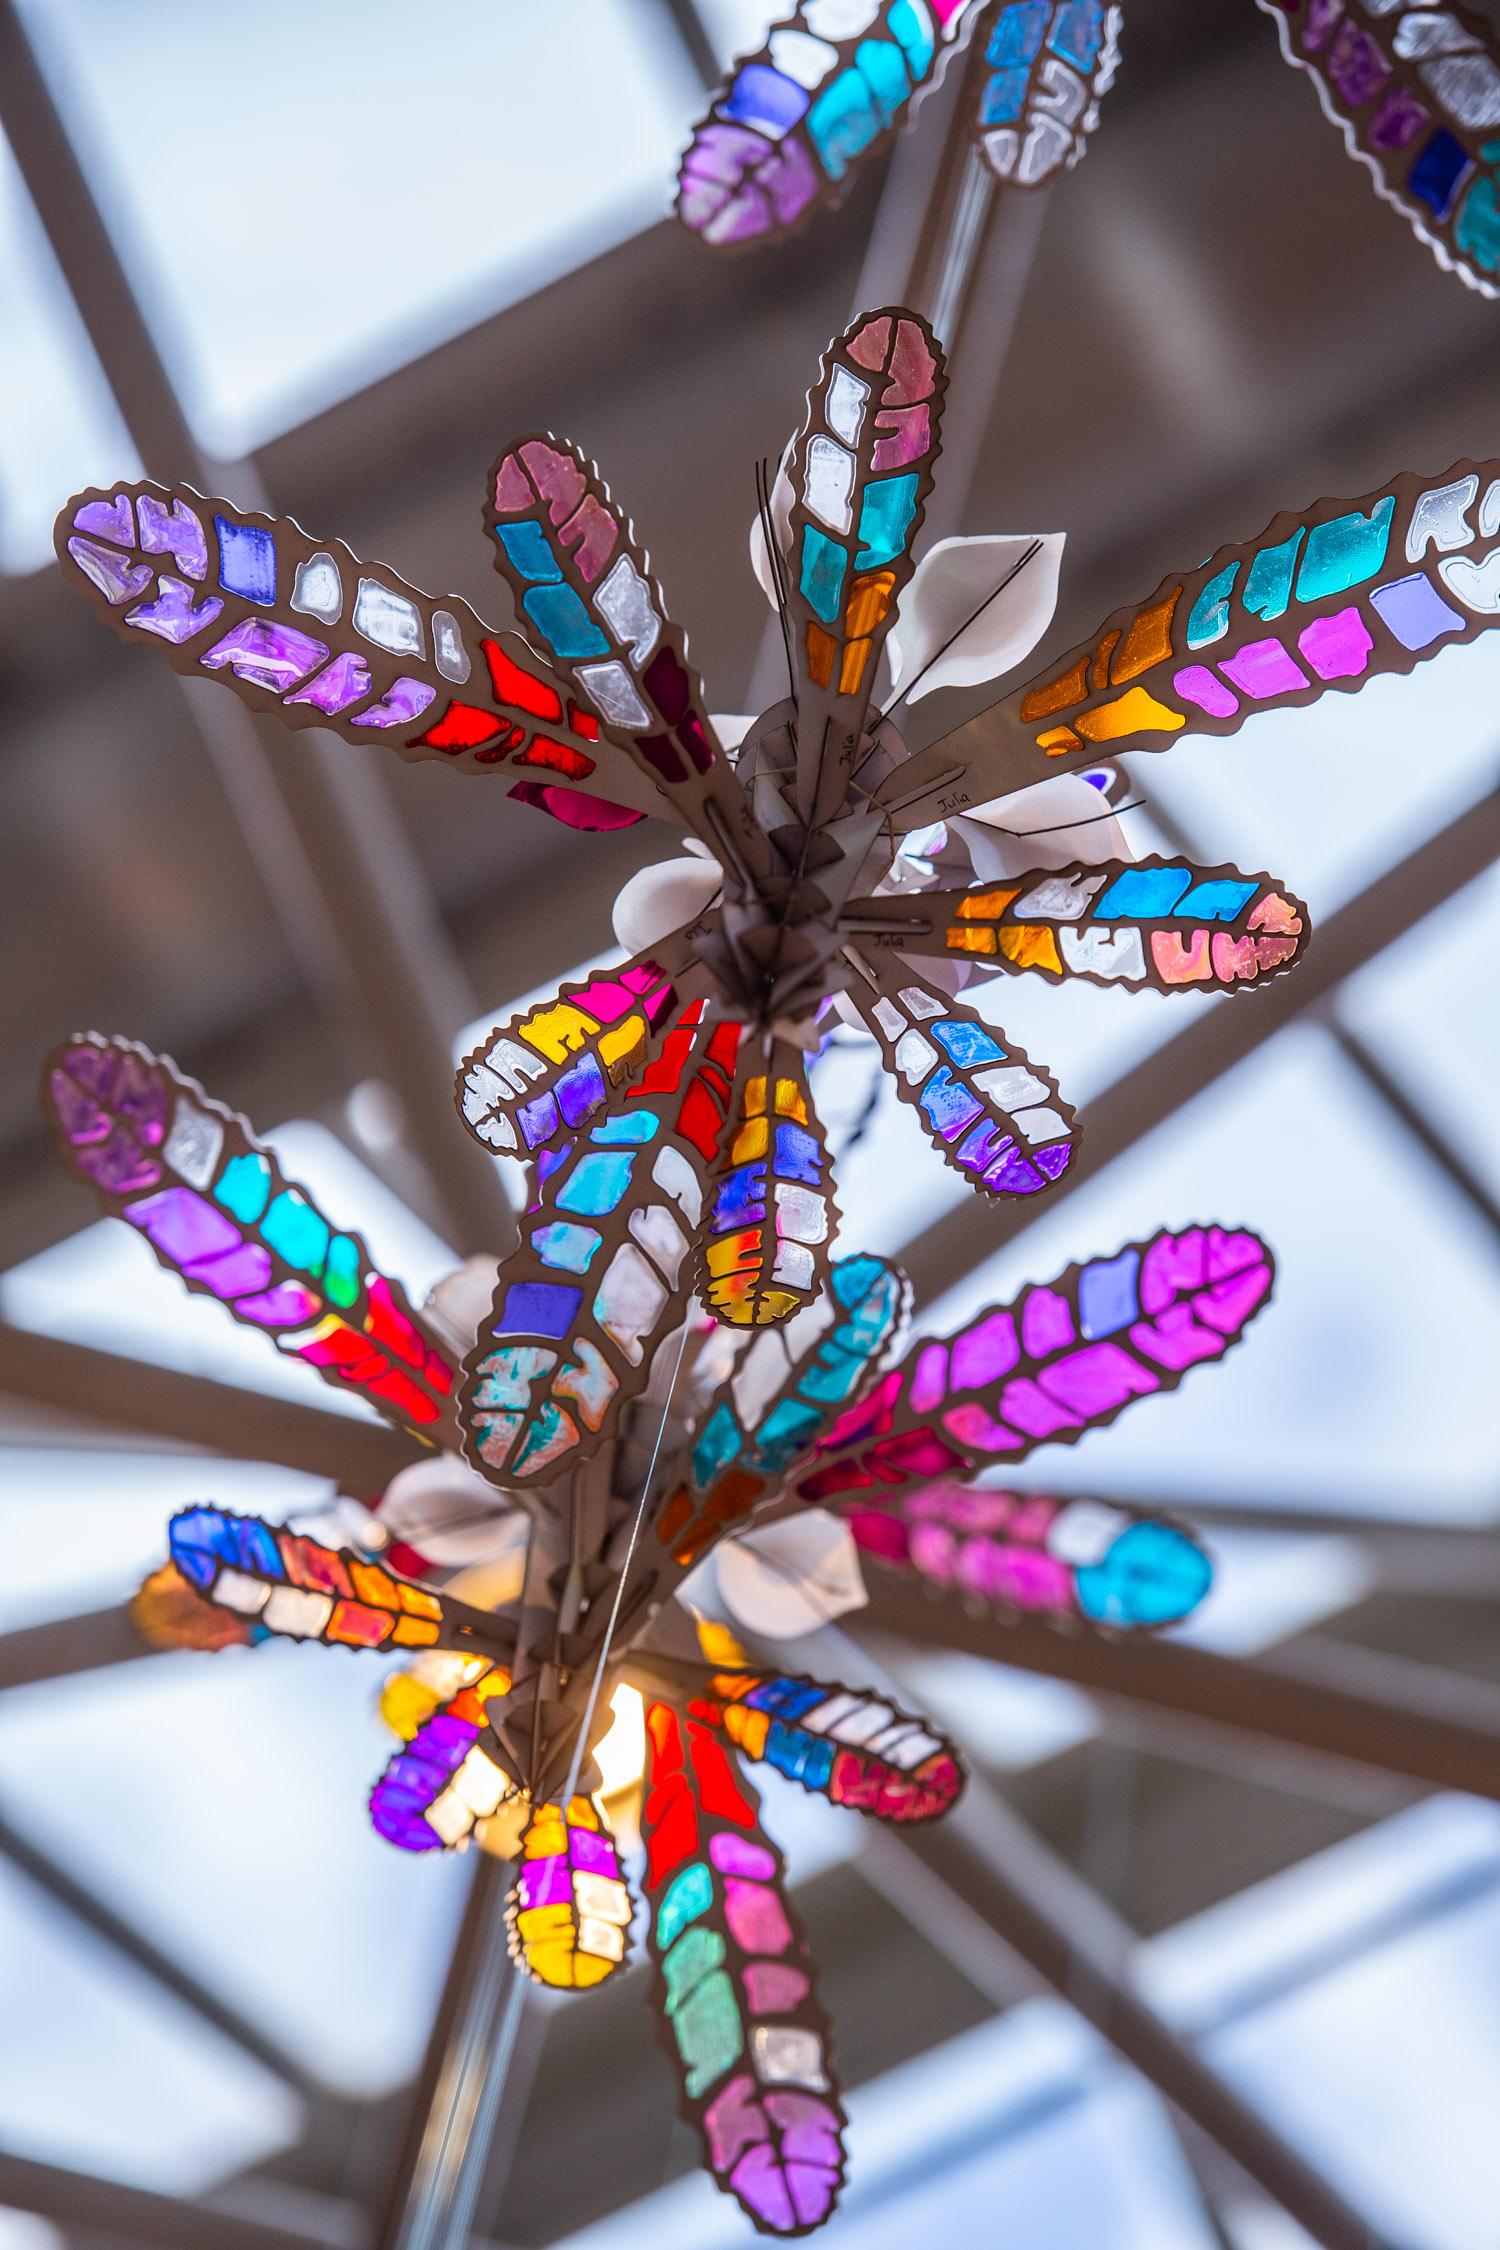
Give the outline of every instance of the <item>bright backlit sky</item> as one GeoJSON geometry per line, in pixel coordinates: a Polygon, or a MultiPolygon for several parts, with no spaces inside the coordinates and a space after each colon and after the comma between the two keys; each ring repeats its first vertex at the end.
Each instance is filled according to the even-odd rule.
{"type": "MultiPolygon", "coordinates": [[[[298,0],[257,0],[253,40],[241,12],[179,0],[27,0],[24,12],[170,373],[206,451],[231,459],[667,215],[681,146],[705,102],[660,0],[578,0],[534,10],[519,0],[365,0],[357,40],[343,11],[298,0]],[[199,88],[233,80],[237,117],[257,120],[233,130],[199,88]],[[536,101],[534,86],[566,86],[566,99],[536,101]]],[[[0,143],[0,569],[32,569],[46,559],[58,493],[139,470],[72,313],[7,149],[0,143]]],[[[722,55],[764,28],[754,0],[716,0],[708,16],[722,55]]]]}

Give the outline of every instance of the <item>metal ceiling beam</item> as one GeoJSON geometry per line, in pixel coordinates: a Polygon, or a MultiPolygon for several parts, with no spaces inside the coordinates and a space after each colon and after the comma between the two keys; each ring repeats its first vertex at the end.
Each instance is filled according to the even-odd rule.
{"type": "MultiPolygon", "coordinates": [[[[1500,1204],[1462,1153],[1447,1140],[1389,1071],[1379,1056],[1341,1017],[1335,997],[1317,1010],[1317,1019],[1376,1098],[1440,1168],[1492,1234],[1500,1234],[1500,1204]]],[[[1201,863],[1205,856],[1198,839],[1177,814],[1141,781],[1132,783],[1153,824],[1161,830],[1171,849],[1201,863]]]]}
{"type": "Polygon", "coordinates": [[[140,1659],[152,1653],[141,1641],[126,1606],[122,1605],[18,1629],[0,1635],[0,1691],[45,1682],[140,1659]]]}
{"type": "Polygon", "coordinates": [[[1375,1590],[1438,1598],[1476,1601],[1500,1599],[1500,1527],[1473,1528],[1448,1524],[1387,1523],[1378,1517],[1345,1516],[1311,1511],[1290,1511],[1283,1521],[1279,1511],[1202,1502],[1181,1509],[1210,1544],[1217,1530],[1249,1529],[1275,1536],[1303,1536],[1313,1539],[1340,1538],[1353,1544],[1370,1573],[1375,1590]]]}
{"type": "MultiPolygon", "coordinates": [[[[0,2151],[0,2207],[42,2216],[64,2231],[69,2250],[118,2250],[119,2244],[140,2244],[143,2250],[355,2250],[365,2242],[364,2215],[350,2202],[325,2197],[327,2225],[317,2230],[258,2219],[227,2206],[226,2201],[191,2201],[0,2151]]],[[[509,2250],[507,2245],[475,2235],[468,2250],[509,2250]]],[[[298,2199],[304,2211],[312,2199],[298,2199]]]]}
{"type": "MultiPolygon", "coordinates": [[[[1481,1599],[1500,1598],[1500,1523],[1423,1522],[1365,1512],[1352,1494],[1345,1507],[1297,1502],[1284,1507],[1200,1494],[1117,1495],[1092,1488],[1082,1496],[1123,1511],[1185,1517],[1211,1547],[1217,1533],[1249,1531],[1280,1539],[1343,1540],[1354,1545],[1380,1588],[1441,1597],[1481,1599]]],[[[1014,1489],[1004,1478],[991,1477],[978,1488],[1014,1489]]],[[[1046,1489],[1069,1496],[1067,1482],[1046,1489]]]]}
{"type": "Polygon", "coordinates": [[[260,1461],[331,1480],[354,1496],[378,1494],[401,1468],[429,1455],[429,1449],[386,1425],[32,1332],[0,1322],[0,1392],[73,1416],[85,1414],[102,1422],[237,1459],[260,1461]]]}
{"type": "Polygon", "coordinates": [[[305,2071],[286,2050],[191,1973],[165,1954],[154,1942],[0,1814],[0,1855],[54,1904],[311,2105],[350,2107],[305,2071]]]}
{"type": "MultiPolygon", "coordinates": [[[[182,682],[185,700],[232,808],[290,950],[312,995],[322,1001],[331,1039],[346,1045],[352,1017],[365,1073],[381,1076],[402,1100],[407,1135],[432,1184],[436,1217],[451,1240],[504,1250],[513,1238],[514,1220],[493,1166],[466,1146],[448,1111],[453,1038],[475,1011],[472,994],[441,923],[431,891],[375,764],[316,730],[291,743],[275,723],[255,716],[207,682],[182,682]]],[[[207,463],[199,449],[13,0],[0,0],[0,124],[113,396],[147,473],[192,479],[205,493],[231,485],[243,505],[265,506],[253,468],[207,463]]]]}
{"type": "Polygon", "coordinates": [[[148,2246],[148,2250],[272,2250],[348,2250],[349,2235],[299,2232],[230,2214],[207,2203],[192,2202],[6,2153],[0,2153],[0,2205],[44,2217],[66,2231],[70,2245],[124,2242],[148,2246]]]}
{"type": "Polygon", "coordinates": [[[720,83],[721,73],[717,56],[710,40],[696,0],[653,0],[657,9],[665,14],[705,96],[713,95],[720,83]]]}
{"type": "Polygon", "coordinates": [[[1322,1012],[1321,1020],[1348,1060],[1464,1198],[1493,1236],[1500,1236],[1500,1203],[1461,1151],[1435,1129],[1429,1117],[1412,1101],[1405,1088],[1393,1077],[1378,1053],[1330,1008],[1322,1012]]]}
{"type": "Polygon", "coordinates": [[[1104,1497],[1093,1490],[1087,1496],[1105,1498],[1105,1503],[1136,1512],[1182,1514],[1208,1537],[1216,1530],[1251,1530],[1270,1534],[1312,1537],[1347,1536],[1397,1555],[1406,1552],[1416,1555],[1425,1544],[1479,1561],[1482,1553],[1500,1550],[1500,1495],[1495,1499],[1495,1521],[1470,1524],[1448,1520],[1431,1521],[1370,1511],[1362,1494],[1340,1494],[1324,1505],[1298,1497],[1286,1505],[1196,1492],[1104,1497]]]}
{"type": "Polygon", "coordinates": [[[906,1833],[914,1853],[939,1872],[1049,1986],[1259,2185],[1325,2250],[1392,2250],[1381,2235],[1134,1990],[1129,1964],[1135,1936],[1090,1888],[997,1798],[969,1790],[943,1822],[906,1833]]]}
{"type": "Polygon", "coordinates": [[[374,2250],[464,2250],[475,2222],[475,2207],[505,2089],[523,1987],[521,1973],[509,1957],[504,1913],[513,1871],[488,1853],[477,1851],[474,1876],[424,2061],[413,2092],[409,2126],[376,2230],[374,2250]]]}
{"type": "MultiPolygon", "coordinates": [[[[898,1831],[900,1841],[1003,1940],[1028,1968],[1089,2023],[1178,2110],[1279,2204],[1325,2250],[1393,2250],[1319,2173],[1135,1989],[1131,1962],[1139,1937],[1099,1892],[1046,1844],[982,1777],[971,1775],[957,1804],[939,1821],[908,1824],[898,1831]]],[[[867,1649],[838,1627],[826,1627],[802,1644],[777,1643],[776,1663],[907,1700],[867,1649]]]]}
{"type": "MultiPolygon", "coordinates": [[[[1075,1160],[1045,1198],[1046,1213],[1163,1124],[1290,1024],[1316,1009],[1354,972],[1417,924],[1500,857],[1500,792],[1491,792],[1320,924],[1297,970],[1210,1012],[1109,1085],[1083,1112],[1084,1131],[1075,1160]]],[[[993,1207],[979,1226],[966,1199],[898,1253],[920,1304],[930,1302],[1027,1230],[1037,1215],[1024,1203],[993,1207]]]]}
{"type": "Polygon", "coordinates": [[[1009,1624],[970,1614],[960,1602],[930,1598],[875,1567],[866,1574],[870,1598],[859,1623],[917,1646],[960,1651],[1069,1682],[1101,1696],[1121,1698],[1407,1777],[1434,1789],[1452,1789],[1500,1802],[1500,1688],[1331,1639],[1307,1639],[1278,1651],[1274,1659],[1228,1658],[1178,1641],[1142,1636],[1106,1640],[1083,1632],[1067,1633],[1021,1619],[1009,1624]]]}

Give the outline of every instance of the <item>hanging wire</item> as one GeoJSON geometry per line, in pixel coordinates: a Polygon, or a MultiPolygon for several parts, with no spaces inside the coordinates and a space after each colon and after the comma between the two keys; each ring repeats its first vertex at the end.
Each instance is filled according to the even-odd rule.
{"type": "Polygon", "coordinates": [[[788,598],[785,578],[776,535],[768,461],[763,456],[755,466],[757,505],[767,559],[775,591],[775,605],[787,667],[789,692],[795,695],[796,677],[788,614],[788,598]]]}
{"type": "Polygon", "coordinates": [[[1145,800],[1131,800],[1120,806],[1105,805],[1101,811],[1070,822],[1040,826],[1030,829],[1018,829],[987,821],[983,825],[995,832],[1021,839],[1033,836],[1047,836],[1097,824],[1098,822],[1142,807],[1145,800]]]}
{"type": "Polygon", "coordinates": [[[586,1750],[586,1746],[623,1602],[624,1593],[645,1516],[675,1392],[684,1361],[692,1321],[689,1317],[684,1322],[676,1361],[663,1405],[662,1413],[631,1528],[625,1554],[619,1572],[605,1633],[595,1665],[584,1712],[577,1732],[572,1760],[562,1798],[564,1808],[572,1802],[586,1750]]]}

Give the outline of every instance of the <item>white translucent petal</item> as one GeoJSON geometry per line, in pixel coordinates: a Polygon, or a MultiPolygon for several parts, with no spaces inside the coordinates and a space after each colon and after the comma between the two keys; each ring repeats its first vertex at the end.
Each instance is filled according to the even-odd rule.
{"type": "Polygon", "coordinates": [[[680,1267],[689,1247],[686,1237],[664,1204],[652,1204],[632,1211],[628,1223],[630,1233],[649,1254],[672,1286],[676,1284],[680,1267]]]}
{"type": "Polygon", "coordinates": [[[628,1925],[631,1918],[629,1894],[624,1884],[618,1880],[581,1871],[573,1876],[574,1896],[580,1915],[598,1920],[607,1924],[628,1925]]]}
{"type": "Polygon", "coordinates": [[[607,721],[629,730],[646,729],[651,723],[651,715],[624,664],[615,659],[607,659],[600,662],[578,666],[578,677],[586,692],[607,721]]]}
{"type": "Polygon", "coordinates": [[[901,599],[898,619],[888,643],[893,684],[912,683],[911,702],[944,687],[972,686],[1002,677],[1026,657],[1044,633],[1055,611],[1064,534],[954,537],[940,541],[923,557],[901,599]]]}
{"type": "Polygon", "coordinates": [[[247,1615],[256,1614],[266,1606],[271,1590],[266,1583],[231,1569],[224,1569],[220,1574],[214,1589],[213,1599],[216,1604],[247,1615]]]}
{"type": "Polygon", "coordinates": [[[826,410],[828,423],[838,437],[851,447],[857,444],[864,412],[870,393],[870,386],[843,365],[834,369],[830,383],[826,410]]]}
{"type": "Polygon", "coordinates": [[[640,869],[622,888],[612,909],[615,938],[628,954],[641,952],[694,919],[716,895],[722,884],[722,873],[716,861],[687,856],[640,869]]]}
{"type": "MultiPolygon", "coordinates": [[[[485,1563],[499,1566],[504,1600],[518,1595],[527,1518],[457,1455],[445,1452],[401,1470],[387,1487],[378,1509],[378,1520],[392,1539],[406,1544],[438,1567],[452,1569],[485,1563]]],[[[490,1263],[483,1311],[487,1313],[496,1270],[490,1263]]]]}
{"type": "MultiPolygon", "coordinates": [[[[461,1358],[475,1343],[480,1326],[490,1311],[497,1278],[498,1257],[477,1254],[435,1283],[424,1304],[424,1312],[461,1358]]],[[[475,1478],[480,1489],[495,1489],[486,1480],[475,1478]]],[[[415,1465],[425,1471],[433,1465],[425,1461],[415,1465]]]]}
{"type": "MultiPolygon", "coordinates": [[[[785,465],[792,449],[790,440],[781,461],[771,494],[771,512],[781,554],[786,558],[790,553],[790,517],[795,494],[785,465]]],[[[749,543],[751,563],[755,576],[771,607],[778,605],[760,514],[757,510],[751,526],[749,543]]]]}
{"type": "Polygon", "coordinates": [[[333,1603],[327,1596],[289,1586],[276,1586],[271,1592],[263,1613],[264,1622],[271,1630],[290,1637],[317,1637],[332,1615],[333,1603]]]}
{"type": "Polygon", "coordinates": [[[804,32],[791,28],[783,28],[772,32],[768,42],[772,67],[806,89],[815,90],[838,64],[838,50],[804,32]]]}
{"type": "Polygon", "coordinates": [[[823,2069],[820,2043],[814,2032],[797,2025],[756,2024],[752,2036],[752,2057],[757,2076],[763,2084],[794,2084],[820,2091],[828,2089],[828,2079],[823,2069]]]}
{"type": "Polygon", "coordinates": [[[736,1620],[750,1631],[775,1639],[799,1636],[866,1604],[867,1598],[856,1546],[846,1523],[821,1510],[808,1508],[797,1515],[721,1543],[716,1556],[717,1589],[736,1620]]]}
{"type": "Polygon", "coordinates": [[[373,578],[362,578],[359,582],[353,613],[355,630],[374,644],[398,654],[425,654],[425,637],[420,613],[413,602],[373,578]]]}

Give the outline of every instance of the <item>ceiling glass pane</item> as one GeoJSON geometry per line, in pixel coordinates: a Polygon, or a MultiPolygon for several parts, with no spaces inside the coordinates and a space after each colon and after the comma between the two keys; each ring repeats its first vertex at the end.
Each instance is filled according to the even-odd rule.
{"type": "Polygon", "coordinates": [[[486,0],[369,0],[357,10],[262,0],[252,16],[168,0],[29,0],[27,20],[195,427],[211,450],[235,455],[609,248],[668,211],[678,149],[699,94],[665,14],[608,0],[570,0],[566,8],[495,7],[486,0]],[[232,110],[217,96],[232,84],[232,110]]]}

